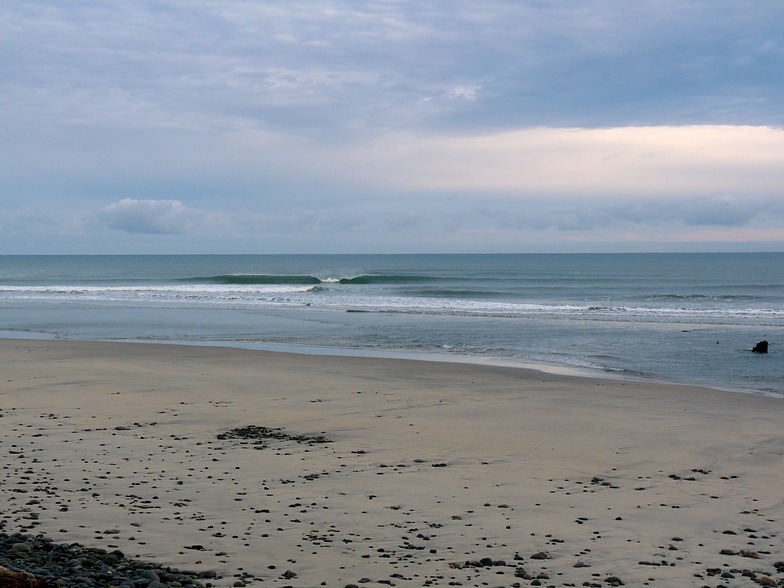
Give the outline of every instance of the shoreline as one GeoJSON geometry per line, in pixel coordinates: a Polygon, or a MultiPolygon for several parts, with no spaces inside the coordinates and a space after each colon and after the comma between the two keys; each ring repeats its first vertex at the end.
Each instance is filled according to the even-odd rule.
{"type": "Polygon", "coordinates": [[[42,533],[54,540],[119,550],[131,557],[223,576],[212,585],[331,586],[363,585],[432,586],[548,586],[613,585],[615,577],[627,585],[742,586],[752,577],[784,582],[784,536],[780,531],[784,510],[779,489],[784,486],[784,450],[778,399],[690,386],[548,374],[531,369],[394,359],[286,354],[221,347],[1,339],[0,360],[4,376],[0,384],[3,532],[42,533]],[[263,426],[281,434],[246,438],[229,432],[263,426]]]}
{"type": "Polygon", "coordinates": [[[92,339],[60,338],[53,333],[0,329],[0,340],[84,341],[89,342],[156,344],[182,346],[212,347],[305,355],[315,355],[335,357],[355,357],[375,359],[398,359],[416,361],[426,361],[532,369],[558,375],[571,375],[579,377],[604,377],[613,378],[616,373],[621,377],[621,372],[602,369],[496,356],[486,356],[452,353],[445,351],[426,351],[319,346],[289,343],[252,342],[239,340],[149,339],[92,339]]]}
{"type": "Polygon", "coordinates": [[[780,399],[784,399],[784,394],[766,389],[720,386],[705,382],[692,382],[634,375],[622,370],[612,370],[521,359],[430,351],[393,350],[361,348],[313,346],[298,344],[233,341],[229,340],[207,341],[180,339],[169,340],[151,339],[63,339],[49,333],[8,330],[0,330],[0,340],[16,340],[69,341],[119,343],[134,344],[209,347],[312,356],[337,357],[351,357],[373,359],[386,359],[486,366],[505,367],[537,371],[550,374],[592,379],[626,380],[634,382],[695,387],[780,399]]]}
{"type": "Polygon", "coordinates": [[[226,341],[204,342],[177,340],[168,342],[160,341],[116,340],[119,342],[184,345],[244,349],[277,353],[334,357],[352,357],[372,359],[386,359],[460,364],[530,370],[558,376],[568,376],[578,378],[608,380],[624,380],[633,382],[701,388],[719,391],[746,394],[784,400],[784,394],[769,390],[715,385],[708,383],[682,381],[633,375],[623,370],[612,370],[600,368],[583,367],[521,359],[430,351],[413,351],[377,350],[361,348],[329,347],[274,343],[247,343],[226,341]]]}

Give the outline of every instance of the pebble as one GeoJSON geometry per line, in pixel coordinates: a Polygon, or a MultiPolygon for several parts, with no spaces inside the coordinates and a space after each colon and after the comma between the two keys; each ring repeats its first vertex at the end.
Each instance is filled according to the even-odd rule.
{"type": "Polygon", "coordinates": [[[86,547],[78,543],[56,543],[52,539],[39,535],[0,533],[0,566],[16,571],[22,571],[32,574],[37,579],[53,586],[65,586],[77,588],[116,586],[126,588],[141,586],[148,588],[210,588],[213,584],[204,580],[219,577],[215,571],[195,572],[163,567],[159,564],[129,559],[119,550],[109,551],[99,548],[86,547]]]}

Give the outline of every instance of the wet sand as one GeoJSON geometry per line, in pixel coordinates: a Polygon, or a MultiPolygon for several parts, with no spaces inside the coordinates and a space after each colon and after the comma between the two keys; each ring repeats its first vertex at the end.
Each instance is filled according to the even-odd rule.
{"type": "Polygon", "coordinates": [[[666,384],[581,378],[514,368],[404,360],[313,356],[218,348],[114,343],[4,340],[0,342],[1,532],[43,534],[59,542],[77,542],[184,569],[217,572],[213,586],[455,586],[723,586],[780,585],[784,580],[784,422],[781,399],[666,384]]]}

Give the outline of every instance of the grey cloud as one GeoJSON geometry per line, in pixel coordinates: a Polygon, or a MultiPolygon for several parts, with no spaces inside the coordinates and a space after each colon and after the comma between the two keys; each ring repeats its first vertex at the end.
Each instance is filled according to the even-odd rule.
{"type": "Polygon", "coordinates": [[[780,123],[784,105],[779,79],[770,73],[784,69],[784,48],[778,27],[784,19],[784,5],[776,0],[716,3],[643,1],[623,4],[606,0],[536,3],[502,1],[437,3],[296,1],[281,4],[264,2],[169,2],[157,3],[7,3],[0,7],[0,35],[4,37],[7,75],[1,87],[13,111],[65,121],[161,128],[227,128],[250,125],[296,133],[347,133],[379,129],[443,126],[466,128],[541,125],[606,125],[635,123],[726,122],[780,123]]]}
{"type": "Polygon", "coordinates": [[[747,225],[764,213],[782,215],[782,206],[780,202],[758,198],[726,195],[719,195],[708,197],[676,200],[670,199],[663,201],[648,201],[606,208],[609,216],[640,224],[656,224],[676,222],[694,226],[710,226],[739,227],[747,225]]]}
{"type": "Polygon", "coordinates": [[[769,225],[779,219],[784,224],[784,203],[777,200],[726,195],[717,195],[712,197],[656,200],[650,199],[624,202],[623,204],[611,204],[606,201],[582,201],[571,198],[555,199],[529,198],[516,203],[496,204],[488,203],[469,212],[458,207],[451,209],[451,215],[464,221],[470,218],[472,226],[494,227],[500,230],[535,231],[556,230],[562,232],[585,232],[615,228],[630,224],[650,227],[680,225],[699,227],[746,227],[756,223],[769,225]]]}
{"type": "Polygon", "coordinates": [[[682,207],[681,214],[684,222],[693,225],[740,226],[746,225],[758,215],[764,212],[768,205],[765,201],[755,198],[745,198],[730,196],[715,196],[688,201],[682,207]]]}
{"type": "Polygon", "coordinates": [[[125,199],[102,208],[98,217],[110,228],[135,233],[183,234],[199,232],[206,234],[233,234],[246,237],[261,232],[269,235],[297,233],[317,235],[323,233],[407,232],[413,230],[421,230],[454,232],[470,227],[477,230],[586,232],[631,224],[652,227],[670,225],[732,227],[748,226],[763,218],[768,224],[772,218],[784,219],[784,204],[775,200],[724,195],[701,198],[633,201],[621,205],[571,199],[526,198],[515,203],[487,202],[478,208],[473,201],[461,202],[446,198],[431,197],[418,206],[403,210],[392,202],[367,204],[335,205],[324,208],[296,208],[275,213],[232,213],[221,211],[208,211],[191,208],[176,200],[145,200],[125,199]]]}
{"type": "Polygon", "coordinates": [[[9,235],[19,236],[24,235],[79,235],[90,228],[89,219],[83,214],[77,211],[57,211],[49,209],[33,208],[25,208],[17,210],[0,210],[0,232],[9,235]]]}

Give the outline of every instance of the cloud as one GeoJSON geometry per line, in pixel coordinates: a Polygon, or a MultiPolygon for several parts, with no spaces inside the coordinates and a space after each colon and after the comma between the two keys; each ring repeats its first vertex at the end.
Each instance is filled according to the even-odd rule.
{"type": "Polygon", "coordinates": [[[207,207],[218,195],[234,208],[243,207],[261,213],[294,206],[317,209],[354,198],[387,200],[391,195],[442,193],[475,198],[504,194],[511,199],[551,196],[582,198],[691,198],[730,194],[781,198],[784,179],[784,128],[737,126],[686,126],[682,127],[552,128],[519,129],[489,133],[383,133],[371,138],[332,142],[246,130],[223,134],[201,133],[159,136],[154,133],[129,136],[118,133],[91,135],[88,143],[77,141],[69,133],[49,134],[45,151],[30,132],[0,159],[0,169],[9,194],[15,192],[10,183],[54,193],[74,184],[83,192],[85,186],[100,194],[119,185],[133,187],[120,196],[166,192],[173,197],[207,207]]]}
{"type": "Polygon", "coordinates": [[[368,200],[363,202],[349,202],[323,210],[314,207],[284,210],[276,213],[236,213],[223,210],[196,210],[176,201],[150,201],[126,199],[102,208],[98,216],[111,229],[130,233],[157,234],[229,235],[243,239],[261,234],[277,238],[308,234],[316,238],[331,234],[372,238],[382,233],[415,236],[492,230],[520,235],[555,231],[563,234],[601,232],[611,234],[632,226],[641,231],[661,232],[673,227],[695,230],[718,228],[729,230],[784,226],[784,204],[780,200],[723,195],[700,198],[643,199],[631,202],[619,202],[615,199],[593,200],[543,197],[512,200],[502,197],[491,199],[457,199],[442,195],[432,195],[419,206],[408,209],[395,201],[368,200]]]}
{"type": "Polygon", "coordinates": [[[608,209],[612,216],[640,224],[657,225],[674,222],[692,226],[741,227],[746,226],[764,214],[769,222],[777,218],[784,222],[784,206],[780,200],[772,198],[742,197],[731,195],[716,195],[707,197],[678,200],[643,202],[608,209]]]}
{"type": "Polygon", "coordinates": [[[566,0],[557,3],[504,1],[431,3],[411,2],[347,2],[292,0],[284,5],[239,0],[182,2],[170,0],[157,3],[4,3],[0,8],[0,30],[8,65],[2,86],[4,101],[16,113],[70,124],[136,128],[215,128],[225,130],[250,126],[262,130],[317,136],[375,132],[391,129],[450,128],[466,132],[526,126],[607,126],[681,124],[777,124],[784,105],[779,79],[769,73],[781,70],[784,54],[778,23],[784,20],[784,6],[778,0],[730,1],[721,4],[647,0],[627,4],[601,0],[566,0]]]}
{"type": "Polygon", "coordinates": [[[139,200],[127,198],[103,207],[98,215],[109,228],[130,233],[159,234],[180,234],[192,232],[195,228],[202,225],[208,220],[209,214],[205,212],[187,207],[177,200],[139,200]]]}
{"type": "Polygon", "coordinates": [[[698,199],[690,202],[679,211],[683,222],[690,225],[699,226],[703,225],[710,226],[739,227],[747,225],[756,217],[766,211],[773,212],[781,208],[773,203],[763,201],[757,198],[741,198],[729,195],[723,195],[698,199]]]}
{"type": "Polygon", "coordinates": [[[257,213],[251,212],[233,212],[225,210],[202,210],[189,207],[178,200],[141,200],[126,198],[101,208],[95,216],[105,227],[127,233],[173,235],[230,236],[243,239],[262,233],[269,235],[287,235],[306,231],[315,233],[352,230],[365,224],[367,219],[363,213],[348,209],[327,211],[291,208],[276,212],[257,213]]]}
{"type": "Polygon", "coordinates": [[[755,249],[779,248],[784,241],[784,205],[780,200],[725,195],[706,198],[620,200],[553,197],[510,199],[502,194],[492,198],[456,198],[442,193],[418,198],[332,202],[323,210],[314,206],[283,207],[277,212],[238,212],[216,203],[209,209],[191,207],[186,201],[124,199],[95,210],[53,214],[40,210],[4,210],[0,220],[0,243],[8,252],[51,252],[54,243],[58,250],[73,252],[231,252],[307,253],[312,252],[445,252],[630,250],[689,250],[704,242],[706,248],[720,248],[709,243],[739,244],[757,242],[755,249]],[[86,244],[75,249],[74,243],[86,244]]]}
{"type": "Polygon", "coordinates": [[[462,223],[477,228],[495,229],[501,232],[515,232],[519,235],[554,231],[562,237],[578,234],[587,235],[602,234],[618,238],[629,231],[638,235],[647,233],[663,235],[673,231],[693,234],[713,234],[719,229],[727,239],[739,234],[774,234],[767,230],[773,228],[780,239],[784,236],[784,204],[779,199],[721,195],[702,198],[643,199],[623,202],[613,198],[603,200],[572,198],[533,198],[522,201],[511,201],[501,198],[471,210],[464,208],[453,208],[452,214],[462,217],[462,223]]]}
{"type": "Polygon", "coordinates": [[[779,240],[784,179],[784,89],[778,71],[784,70],[784,4],[779,0],[708,2],[701,0],[569,0],[542,2],[455,0],[451,2],[299,0],[283,2],[184,0],[132,3],[97,1],[74,3],[44,0],[0,3],[0,29],[4,60],[0,89],[0,185],[5,214],[0,223],[15,236],[61,234],[86,249],[93,238],[127,246],[201,248],[203,237],[237,244],[233,250],[278,248],[364,250],[493,248],[520,249],[534,238],[553,244],[581,239],[671,239],[668,231],[696,239],[758,235],[779,240]]]}
{"type": "Polygon", "coordinates": [[[784,178],[784,129],[767,127],[703,126],[680,127],[631,127],[596,129],[570,128],[541,128],[473,135],[439,134],[418,135],[402,134],[384,136],[371,148],[340,154],[355,177],[407,190],[470,193],[504,192],[515,198],[547,194],[576,197],[690,197],[732,192],[780,197],[784,178]]]}

